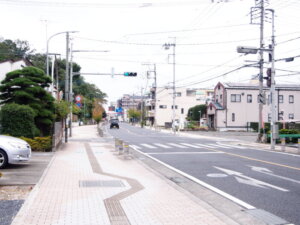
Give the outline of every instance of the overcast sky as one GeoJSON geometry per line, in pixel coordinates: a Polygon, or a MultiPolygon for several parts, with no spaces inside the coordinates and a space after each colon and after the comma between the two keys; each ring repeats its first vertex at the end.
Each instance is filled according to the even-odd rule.
{"type": "MultiPolygon", "coordinates": [[[[255,6],[255,0],[228,0],[228,2],[213,3],[209,0],[190,1],[186,0],[151,0],[147,1],[139,0],[105,0],[63,0],[57,1],[43,0],[0,0],[0,37],[13,40],[18,39],[27,40],[32,48],[41,53],[46,51],[46,41],[51,35],[65,31],[80,31],[71,35],[74,50],[108,50],[108,53],[100,52],[86,52],[74,53],[74,60],[82,66],[82,72],[101,73],[110,73],[113,67],[116,73],[131,72],[137,72],[139,77],[107,76],[84,76],[87,81],[95,84],[103,91],[108,94],[110,101],[116,100],[124,94],[140,94],[142,88],[146,89],[153,84],[153,79],[147,79],[146,71],[153,68],[142,64],[149,63],[156,63],[158,86],[167,86],[172,84],[173,78],[173,66],[167,62],[172,62],[172,48],[166,51],[162,44],[173,43],[176,37],[176,86],[183,86],[191,88],[200,87],[213,87],[218,81],[235,82],[248,82],[251,77],[258,74],[258,69],[252,68],[246,68],[221,76],[228,72],[257,60],[257,55],[242,55],[235,52],[238,45],[259,47],[259,25],[250,25],[250,8],[255,6]]],[[[300,0],[269,0],[268,8],[275,9],[276,59],[300,55],[300,0]]],[[[296,58],[293,62],[288,63],[283,61],[276,63],[276,83],[300,83],[300,58],[296,58]]],[[[65,34],[54,37],[49,43],[49,52],[60,53],[62,58],[66,55],[65,34]]],[[[271,44],[271,23],[265,23],[265,45],[271,44]]]]}

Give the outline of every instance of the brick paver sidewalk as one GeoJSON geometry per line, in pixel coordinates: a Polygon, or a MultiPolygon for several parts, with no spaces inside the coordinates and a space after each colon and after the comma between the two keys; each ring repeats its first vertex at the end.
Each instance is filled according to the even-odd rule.
{"type": "Polygon", "coordinates": [[[204,225],[213,225],[236,224],[224,215],[217,212],[205,203],[195,199],[169,183],[163,178],[148,169],[135,160],[124,160],[113,153],[113,146],[109,143],[98,141],[102,139],[97,135],[95,126],[82,126],[73,128],[73,135],[60,151],[57,151],[40,181],[32,191],[11,225],[111,225],[204,225]]]}

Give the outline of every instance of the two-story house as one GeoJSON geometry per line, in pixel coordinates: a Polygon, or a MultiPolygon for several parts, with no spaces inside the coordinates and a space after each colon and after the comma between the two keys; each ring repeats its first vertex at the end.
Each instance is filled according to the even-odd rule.
{"type": "MultiPolygon", "coordinates": [[[[259,122],[259,103],[258,99],[259,89],[257,84],[220,83],[219,81],[214,90],[214,100],[208,105],[207,112],[207,119],[209,127],[218,130],[247,130],[250,122],[259,122]]],[[[300,85],[294,85],[278,84],[276,87],[275,101],[277,102],[277,109],[278,121],[285,121],[297,119],[300,119],[300,85]]],[[[262,114],[263,118],[263,122],[271,122],[271,101],[269,88],[265,87],[264,88],[266,99],[266,104],[264,105],[262,114]]]]}
{"type": "Polygon", "coordinates": [[[29,60],[25,59],[20,59],[18,60],[8,60],[0,61],[0,82],[4,79],[7,73],[18,69],[22,69],[24,67],[31,66],[33,65],[29,60]]]}
{"type": "MultiPolygon", "coordinates": [[[[206,104],[212,100],[213,94],[213,90],[204,88],[196,88],[192,89],[188,88],[176,88],[175,111],[175,118],[182,126],[186,119],[189,109],[194,106],[202,104],[206,104]]],[[[157,126],[165,126],[172,123],[173,115],[173,89],[161,88],[157,88],[156,93],[156,100],[155,102],[152,100],[148,102],[156,105],[151,107],[148,115],[155,116],[157,126]]]]}

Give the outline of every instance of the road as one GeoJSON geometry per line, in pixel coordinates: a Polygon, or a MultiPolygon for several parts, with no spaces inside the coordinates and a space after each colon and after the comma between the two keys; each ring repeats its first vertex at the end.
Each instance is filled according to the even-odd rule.
{"type": "Polygon", "coordinates": [[[300,216],[299,212],[300,200],[300,156],[285,153],[273,152],[240,146],[238,141],[215,138],[196,138],[186,137],[135,127],[125,123],[120,123],[120,129],[106,129],[114,137],[119,138],[129,143],[133,147],[203,182],[229,195],[229,200],[232,196],[235,202],[238,198],[238,203],[246,209],[261,209],[277,216],[290,223],[300,225],[300,216]]]}

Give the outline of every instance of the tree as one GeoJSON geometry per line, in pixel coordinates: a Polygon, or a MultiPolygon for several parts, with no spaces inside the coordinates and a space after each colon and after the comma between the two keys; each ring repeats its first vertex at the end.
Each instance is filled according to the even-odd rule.
{"type": "Polygon", "coordinates": [[[33,50],[30,50],[30,47],[27,41],[23,41],[19,40],[14,41],[7,39],[0,39],[0,61],[11,59],[12,60],[20,59],[25,58],[28,54],[33,53],[33,50]]]}
{"type": "Polygon", "coordinates": [[[94,99],[93,107],[92,116],[94,120],[95,120],[98,125],[103,117],[104,108],[103,107],[100,100],[98,99],[94,99]]]}
{"type": "Polygon", "coordinates": [[[200,119],[200,111],[201,113],[201,117],[206,114],[207,106],[204,104],[200,104],[202,105],[197,105],[193,107],[188,110],[188,115],[187,119],[191,121],[199,121],[200,119]]]}
{"type": "Polygon", "coordinates": [[[36,115],[35,118],[35,123],[37,127],[40,131],[41,136],[48,135],[51,133],[51,129],[54,117],[53,113],[54,111],[54,99],[45,89],[51,82],[51,78],[45,75],[43,71],[37,68],[33,67],[25,67],[25,68],[18,70],[13,71],[7,74],[5,79],[1,82],[0,89],[1,94],[0,95],[1,105],[5,104],[14,103],[22,105],[27,105],[31,107],[34,111],[36,115]]]}
{"type": "Polygon", "coordinates": [[[129,109],[128,112],[128,116],[132,122],[134,122],[140,118],[141,116],[141,112],[137,110],[133,109],[129,109]]]}

